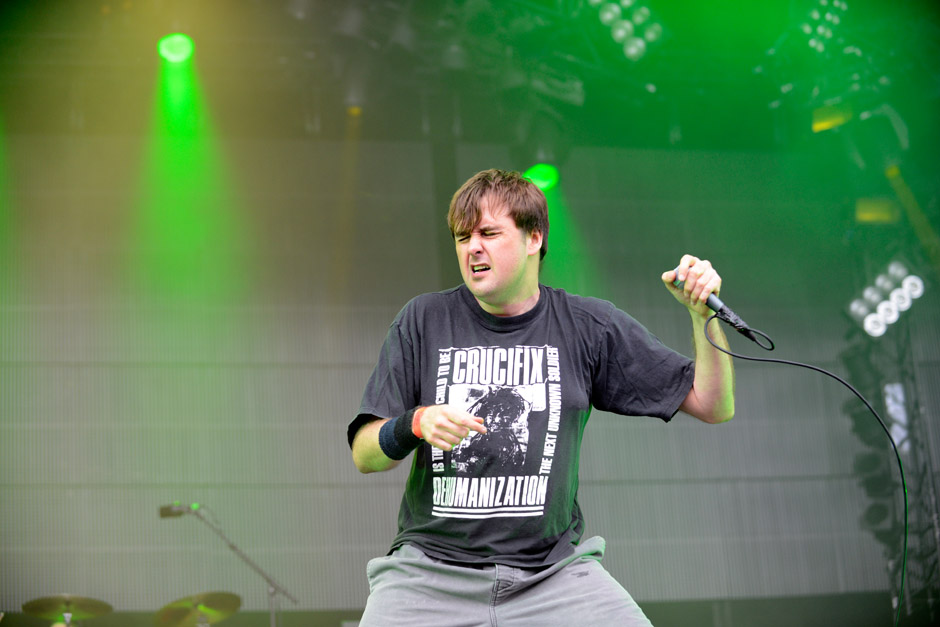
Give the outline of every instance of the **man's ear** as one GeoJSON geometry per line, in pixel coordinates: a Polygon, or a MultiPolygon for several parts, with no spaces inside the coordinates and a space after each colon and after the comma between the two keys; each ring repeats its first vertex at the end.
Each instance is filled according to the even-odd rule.
{"type": "Polygon", "coordinates": [[[534,230],[527,235],[527,255],[539,254],[542,243],[542,232],[539,230],[534,230]]]}

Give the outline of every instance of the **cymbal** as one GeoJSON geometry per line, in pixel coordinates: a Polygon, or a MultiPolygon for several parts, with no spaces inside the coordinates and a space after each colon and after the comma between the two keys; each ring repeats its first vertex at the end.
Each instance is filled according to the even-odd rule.
{"type": "Polygon", "coordinates": [[[235,594],[224,592],[209,592],[179,599],[168,604],[159,610],[155,617],[155,624],[176,627],[194,627],[200,624],[219,622],[237,611],[241,604],[241,598],[235,594]]]}
{"type": "Polygon", "coordinates": [[[60,594],[35,599],[22,605],[22,609],[25,614],[49,620],[62,620],[65,614],[70,614],[72,621],[85,620],[112,612],[112,606],[102,601],[94,599],[67,594],[60,594]]]}

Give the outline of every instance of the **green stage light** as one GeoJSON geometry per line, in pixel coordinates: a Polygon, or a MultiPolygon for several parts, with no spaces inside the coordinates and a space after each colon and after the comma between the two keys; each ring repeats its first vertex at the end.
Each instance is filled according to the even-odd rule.
{"type": "Polygon", "coordinates": [[[635,31],[635,27],[632,21],[628,20],[619,20],[613,24],[611,31],[611,35],[615,42],[623,44],[627,39],[633,35],[635,31]]]}
{"type": "Polygon", "coordinates": [[[623,50],[625,57],[632,61],[637,61],[645,55],[647,48],[646,40],[635,37],[631,37],[626,40],[623,47],[623,50]]]}
{"type": "Polygon", "coordinates": [[[613,24],[621,18],[622,10],[619,5],[612,3],[608,3],[601,7],[599,11],[599,17],[602,24],[609,26],[613,24]]]}
{"type": "Polygon", "coordinates": [[[560,176],[558,170],[555,166],[544,163],[534,164],[523,174],[534,184],[543,191],[550,190],[558,184],[560,176]]]}
{"type": "Polygon", "coordinates": [[[186,61],[191,58],[194,51],[194,42],[190,37],[182,33],[175,33],[166,36],[161,39],[158,44],[158,50],[161,57],[171,63],[180,63],[186,61]]]}

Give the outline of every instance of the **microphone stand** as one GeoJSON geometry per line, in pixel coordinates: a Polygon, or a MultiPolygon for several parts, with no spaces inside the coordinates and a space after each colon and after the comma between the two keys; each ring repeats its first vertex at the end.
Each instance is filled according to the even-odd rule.
{"type": "Polygon", "coordinates": [[[237,556],[243,560],[246,564],[266,581],[268,585],[268,598],[270,622],[270,627],[276,627],[277,624],[276,613],[278,609],[276,597],[279,593],[291,600],[296,605],[299,601],[295,598],[253,561],[237,546],[225,535],[221,528],[204,517],[199,509],[190,509],[188,512],[193,514],[217,534],[237,556]]]}

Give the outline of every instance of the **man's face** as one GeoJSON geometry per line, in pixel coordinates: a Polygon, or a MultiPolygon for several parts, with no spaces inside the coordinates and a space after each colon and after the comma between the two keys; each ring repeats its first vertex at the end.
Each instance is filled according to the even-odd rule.
{"type": "Polygon", "coordinates": [[[484,309],[496,314],[512,312],[505,310],[537,294],[538,288],[537,266],[541,237],[539,232],[528,234],[518,228],[509,213],[501,206],[494,205],[485,198],[481,204],[481,219],[470,233],[457,234],[455,238],[456,251],[463,280],[484,309]],[[531,263],[535,263],[535,272],[526,269],[531,263]],[[535,254],[534,261],[529,259],[535,254]]]}

